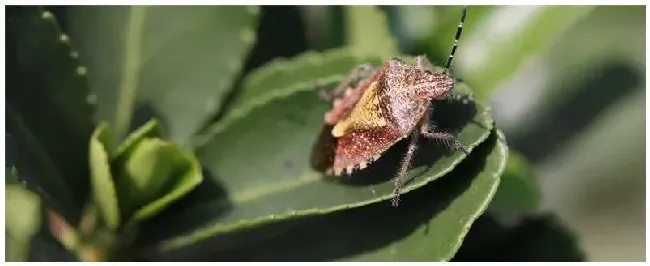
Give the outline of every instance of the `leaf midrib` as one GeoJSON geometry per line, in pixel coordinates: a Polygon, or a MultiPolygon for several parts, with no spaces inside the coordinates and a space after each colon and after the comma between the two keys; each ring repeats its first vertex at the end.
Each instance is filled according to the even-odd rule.
{"type": "Polygon", "coordinates": [[[139,72],[141,68],[141,55],[143,31],[146,15],[146,6],[135,6],[130,9],[129,19],[125,43],[124,63],[120,82],[119,93],[115,118],[115,131],[120,138],[125,134],[129,127],[132,111],[134,107],[137,95],[137,91],[139,80],[139,72]]]}

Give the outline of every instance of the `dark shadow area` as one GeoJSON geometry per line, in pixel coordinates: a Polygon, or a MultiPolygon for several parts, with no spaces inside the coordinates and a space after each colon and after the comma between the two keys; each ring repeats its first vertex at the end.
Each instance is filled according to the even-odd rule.
{"type": "Polygon", "coordinates": [[[49,232],[41,232],[33,238],[32,237],[29,257],[29,262],[79,262],[79,260],[73,255],[64,247],[53,238],[51,237],[49,232]]]}
{"type": "MultiPolygon", "coordinates": [[[[26,188],[35,193],[39,193],[45,199],[58,196],[56,194],[51,195],[47,189],[42,187],[56,186],[52,184],[48,184],[48,179],[42,180],[43,177],[47,175],[47,167],[43,165],[38,158],[39,156],[30,146],[28,140],[22,131],[21,126],[14,112],[7,104],[5,107],[5,140],[6,144],[5,153],[6,158],[5,167],[15,167],[17,171],[17,180],[26,188]]],[[[66,211],[58,208],[63,206],[55,206],[58,212],[66,211]]],[[[70,213],[63,213],[64,216],[69,217],[70,213]]],[[[51,202],[45,202],[49,205],[51,202]]],[[[7,179],[10,177],[4,177],[7,179]]]]}
{"type": "Polygon", "coordinates": [[[560,221],[557,217],[550,215],[542,215],[537,217],[532,217],[526,220],[513,231],[503,249],[508,252],[502,252],[502,256],[488,256],[484,261],[539,261],[543,262],[578,261],[584,261],[584,255],[578,246],[574,236],[568,230],[560,221]]]}
{"type": "Polygon", "coordinates": [[[227,192],[222,185],[217,181],[220,179],[204,169],[203,172],[203,181],[193,190],[185,196],[174,202],[167,207],[160,213],[151,219],[147,220],[140,226],[136,243],[138,245],[149,245],[161,240],[185,234],[195,229],[211,222],[228,213],[232,208],[227,192]]]}
{"type": "Polygon", "coordinates": [[[540,118],[538,123],[520,135],[514,136],[509,141],[512,147],[526,155],[533,162],[542,160],[556,149],[570,142],[577,132],[581,132],[598,118],[612,104],[640,86],[643,76],[625,63],[614,63],[605,65],[602,69],[595,71],[593,78],[585,80],[575,88],[569,90],[577,92],[558,98],[557,104],[540,118]]]}
{"type": "Polygon", "coordinates": [[[275,223],[264,226],[262,231],[258,228],[248,229],[243,229],[230,233],[216,235],[196,243],[196,245],[192,245],[170,252],[163,253],[150,256],[148,261],[200,261],[211,260],[210,258],[216,254],[224,255],[222,252],[231,252],[232,250],[245,249],[252,245],[256,245],[290,232],[302,223],[290,220],[288,221],[275,223]]]}
{"type": "Polygon", "coordinates": [[[474,259],[486,255],[484,254],[489,254],[505,243],[505,240],[513,228],[501,223],[492,215],[488,211],[478,218],[463,241],[463,243],[454,256],[453,261],[480,261],[480,259],[474,259]]]}
{"type": "MultiPolygon", "coordinates": [[[[370,164],[366,169],[356,170],[349,176],[345,174],[339,177],[329,177],[325,180],[352,185],[358,185],[362,186],[383,183],[393,178],[398,172],[406,152],[410,139],[409,137],[395,144],[376,161],[370,164]]],[[[476,103],[472,101],[463,102],[451,99],[434,102],[434,111],[430,121],[440,130],[457,134],[467,125],[472,122],[478,111],[476,103]]],[[[312,149],[311,159],[312,169],[322,172],[333,164],[336,140],[331,134],[332,126],[324,125],[312,149]]],[[[444,145],[441,141],[420,138],[418,147],[411,168],[427,165],[431,166],[443,156],[448,156],[455,152],[461,152],[444,145]]]]}
{"type": "Polygon", "coordinates": [[[6,132],[18,139],[11,139],[25,142],[15,144],[20,145],[21,152],[6,154],[18,156],[9,160],[15,162],[21,161],[22,165],[16,165],[19,172],[25,173],[44,191],[54,199],[61,201],[67,198],[73,200],[65,203],[68,212],[66,216],[76,223],[81,203],[88,197],[88,143],[93,127],[90,117],[84,115],[93,113],[90,105],[85,104],[86,91],[83,78],[70,75],[76,70],[77,62],[69,56],[70,50],[66,43],[58,41],[60,37],[51,23],[43,19],[39,9],[35,7],[15,6],[6,8],[6,92],[6,110],[13,110],[13,122],[7,126],[6,132]],[[50,170],[55,170],[64,182],[56,184],[50,170]]]}
{"type": "Polygon", "coordinates": [[[260,6],[261,11],[259,19],[259,27],[257,30],[257,41],[246,64],[244,71],[246,72],[259,67],[271,60],[280,57],[292,57],[308,49],[303,21],[300,13],[299,6],[260,6]]]}
{"type": "Polygon", "coordinates": [[[160,259],[178,261],[329,261],[341,259],[361,253],[382,248],[409,235],[420,226],[425,224],[448,206],[452,201],[469,188],[473,180],[482,168],[488,154],[497,142],[494,134],[487,141],[480,145],[475,152],[450,174],[413,192],[403,195],[404,202],[409,202],[396,209],[386,202],[380,202],[363,207],[322,215],[308,216],[260,226],[249,230],[230,233],[220,236],[222,240],[235,239],[241,243],[247,239],[250,244],[241,246],[227,242],[219,244],[213,243],[201,243],[202,252],[198,252],[199,247],[194,247],[197,251],[191,256],[182,251],[173,252],[160,259]],[[259,242],[260,236],[276,235],[259,242]],[[296,247],[300,247],[301,252],[292,252],[296,247]]]}
{"type": "Polygon", "coordinates": [[[456,254],[452,261],[463,262],[577,262],[585,260],[585,256],[578,246],[574,235],[562,224],[558,218],[550,214],[542,214],[525,218],[520,224],[512,228],[504,226],[488,215],[481,217],[473,226],[460,249],[456,254]]]}
{"type": "Polygon", "coordinates": [[[151,103],[147,102],[137,102],[134,109],[130,123],[129,134],[133,132],[150,120],[154,118],[158,119],[163,132],[164,138],[168,137],[166,135],[169,131],[168,123],[166,123],[166,119],[151,103]]]}
{"type": "Polygon", "coordinates": [[[415,45],[416,41],[410,38],[408,33],[403,31],[404,27],[409,27],[399,17],[399,10],[397,10],[398,6],[387,5],[389,6],[377,6],[386,16],[388,25],[388,29],[391,35],[395,37],[394,39],[397,45],[398,49],[401,53],[412,54],[423,54],[421,53],[412,53],[415,45]]]}
{"type": "Polygon", "coordinates": [[[322,52],[326,51],[330,49],[335,49],[346,45],[346,24],[345,13],[346,9],[345,6],[339,5],[330,5],[325,7],[328,13],[326,18],[320,21],[318,18],[308,17],[306,23],[306,30],[305,34],[309,40],[309,50],[312,50],[322,52]],[[323,22],[328,25],[322,25],[323,22]],[[321,32],[320,30],[324,28],[321,32]]]}

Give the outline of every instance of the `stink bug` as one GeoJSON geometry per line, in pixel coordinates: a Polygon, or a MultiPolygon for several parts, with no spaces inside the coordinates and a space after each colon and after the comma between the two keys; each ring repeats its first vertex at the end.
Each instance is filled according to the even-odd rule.
{"type": "Polygon", "coordinates": [[[417,56],[415,67],[399,59],[393,57],[377,69],[368,64],[357,66],[351,72],[332,92],[326,91],[321,87],[318,91],[321,98],[332,102],[332,109],[324,115],[325,125],[329,130],[334,141],[328,155],[312,155],[312,161],[316,157],[331,157],[324,170],[328,174],[338,176],[344,172],[350,174],[355,170],[365,168],[379,157],[392,146],[403,139],[410,137],[409,145],[398,173],[394,180],[395,187],[392,205],[397,206],[405,177],[417,148],[420,137],[440,140],[467,154],[469,153],[453,134],[436,130],[430,120],[433,109],[432,101],[446,99],[455,85],[455,80],[449,70],[453,58],[461,35],[467,7],[463,7],[453,46],[447,61],[445,70],[441,72],[431,72],[432,65],[424,55],[417,56]],[[354,81],[361,79],[354,88],[350,87],[354,81]]]}

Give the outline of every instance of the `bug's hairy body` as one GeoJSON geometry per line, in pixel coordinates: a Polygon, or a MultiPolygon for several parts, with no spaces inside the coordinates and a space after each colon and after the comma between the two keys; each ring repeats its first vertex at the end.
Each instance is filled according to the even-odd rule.
{"type": "Polygon", "coordinates": [[[379,81],[381,93],[380,103],[386,112],[388,120],[391,120],[398,130],[405,135],[411,132],[424,115],[431,101],[445,98],[447,92],[453,88],[453,79],[445,73],[432,73],[425,69],[415,68],[398,59],[391,59],[381,71],[385,73],[379,81]]]}
{"type": "MultiPolygon", "coordinates": [[[[442,99],[453,86],[453,79],[447,73],[433,73],[428,70],[411,66],[399,59],[391,59],[378,70],[370,73],[370,77],[362,80],[354,90],[348,89],[344,98],[335,103],[333,110],[327,114],[338,114],[328,122],[334,125],[331,136],[338,138],[338,146],[347,148],[336,150],[332,173],[338,175],[344,172],[350,173],[355,169],[363,169],[394,144],[406,137],[419,126],[427,111],[431,100],[442,99]]],[[[419,61],[427,60],[419,56],[419,61]]]]}
{"type": "Polygon", "coordinates": [[[432,101],[444,99],[453,88],[456,82],[448,70],[453,59],[462,30],[467,8],[463,8],[453,47],[448,59],[445,71],[439,72],[431,72],[432,65],[424,55],[418,56],[416,66],[412,66],[397,58],[390,59],[377,70],[367,64],[358,66],[331,92],[319,91],[321,97],[332,102],[332,109],[324,115],[325,125],[331,127],[332,144],[327,144],[323,150],[315,150],[312,156],[316,165],[323,165],[328,174],[340,175],[344,172],[350,174],[356,169],[364,169],[392,146],[404,138],[410,137],[409,145],[398,173],[394,181],[395,185],[393,205],[397,207],[400,192],[418,144],[420,137],[442,141],[469,155],[469,153],[455,136],[448,132],[438,131],[430,120],[433,110],[432,101]],[[356,86],[351,87],[353,80],[361,79],[356,86]]]}

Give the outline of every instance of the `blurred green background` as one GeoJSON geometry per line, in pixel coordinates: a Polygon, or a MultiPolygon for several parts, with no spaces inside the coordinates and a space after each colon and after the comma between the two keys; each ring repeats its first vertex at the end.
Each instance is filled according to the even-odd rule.
{"type": "MultiPolygon", "coordinates": [[[[570,228],[576,231],[589,261],[645,261],[645,180],[644,175],[645,145],[645,6],[470,6],[453,67],[457,77],[468,83],[482,100],[490,103],[499,128],[503,130],[511,147],[526,157],[533,164],[533,173],[542,187],[542,212],[551,211],[557,213],[570,228]]],[[[241,76],[275,58],[295,56],[309,50],[323,51],[353,42],[365,45],[368,50],[381,50],[396,44],[358,40],[358,36],[372,36],[383,32],[383,25],[353,24],[367,14],[358,14],[353,7],[333,6],[263,6],[261,12],[257,41],[241,76]]],[[[459,6],[381,6],[401,54],[425,54],[437,65],[443,64],[450,50],[460,13],[459,6]]],[[[63,17],[67,9],[63,7],[48,7],[58,17],[63,17]]],[[[60,20],[62,29],[66,32],[65,20],[60,20]]]]}
{"type": "MultiPolygon", "coordinates": [[[[455,74],[468,83],[486,101],[490,101],[498,125],[505,133],[511,146],[530,160],[534,167],[534,173],[542,188],[542,211],[554,211],[577,233],[590,261],[645,261],[645,177],[644,173],[645,151],[645,6],[470,6],[454,64],[455,74]]],[[[443,6],[404,6],[400,7],[381,7],[387,12],[392,33],[396,37],[401,51],[412,55],[425,53],[439,64],[443,64],[450,49],[461,7],[443,6]]],[[[306,22],[305,46],[312,49],[324,49],[337,46],[351,37],[340,31],[351,12],[339,7],[300,7],[297,11],[306,22]]],[[[291,8],[269,8],[265,12],[290,12],[291,8]]]]}

